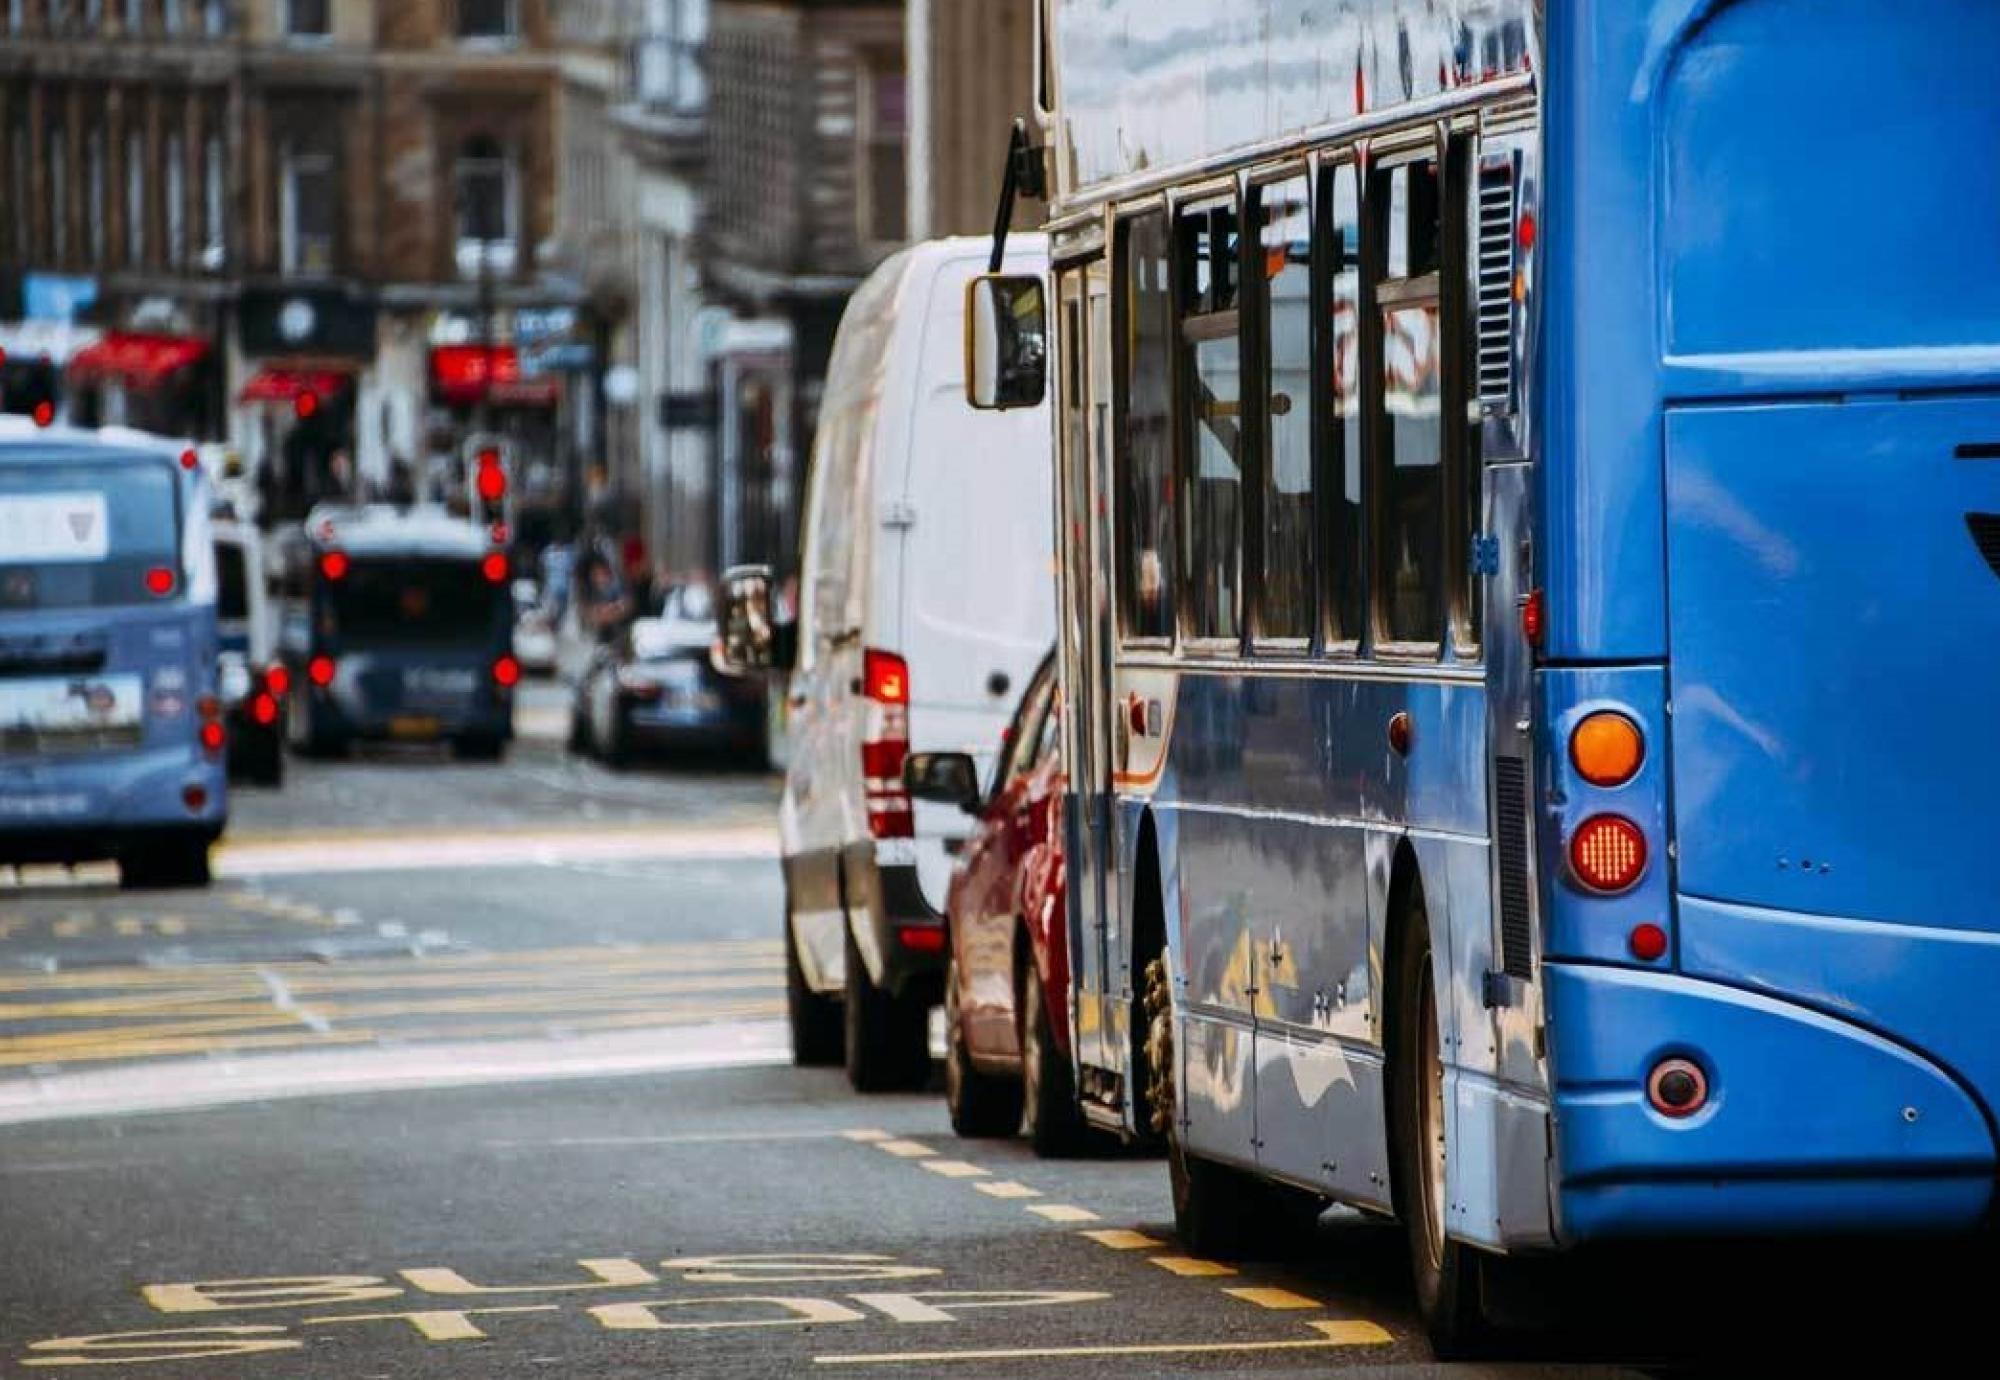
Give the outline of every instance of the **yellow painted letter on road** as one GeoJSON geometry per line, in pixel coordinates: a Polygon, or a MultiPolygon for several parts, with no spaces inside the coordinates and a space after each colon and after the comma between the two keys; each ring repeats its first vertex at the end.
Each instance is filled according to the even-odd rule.
{"type": "Polygon", "coordinates": [[[366,1276],[306,1276],[147,1285],[141,1291],[142,1297],[160,1313],[182,1313],[335,1306],[400,1296],[405,1291],[381,1278],[366,1276]]]}
{"type": "Polygon", "coordinates": [[[35,1354],[21,1361],[25,1367],[59,1367],[125,1365],[238,1356],[302,1348],[302,1342],[284,1337],[285,1327],[270,1325],[124,1333],[57,1339],[33,1343],[28,1349],[35,1354]]]}
{"type": "Polygon", "coordinates": [[[558,1305],[520,1305],[460,1310],[428,1310],[304,1318],[302,1325],[311,1326],[361,1322],[394,1321],[407,1322],[426,1340],[436,1342],[474,1341],[487,1340],[489,1336],[471,1320],[479,1316],[558,1311],[558,1305]]]}
{"type": "Polygon", "coordinates": [[[593,1307],[587,1311],[609,1330],[662,1331],[693,1331],[864,1322],[867,1316],[834,1300],[778,1297],[729,1297],[627,1302],[593,1307]],[[720,1309],[745,1306],[769,1307],[784,1311],[780,1317],[744,1317],[692,1322],[665,1322],[656,1316],[656,1310],[696,1307],[720,1309]]]}
{"type": "Polygon", "coordinates": [[[579,1266],[593,1277],[590,1282],[504,1286],[483,1286],[470,1282],[454,1270],[447,1268],[426,1268],[406,1269],[399,1272],[410,1284],[430,1294],[452,1296],[531,1294],[648,1286],[660,1283],[657,1277],[629,1258],[580,1259],[579,1266]]]}
{"type": "Polygon", "coordinates": [[[936,1268],[896,1264],[894,1257],[874,1254],[782,1254],[774,1255],[729,1255],[670,1259],[662,1263],[667,1270],[685,1272],[686,1281],[698,1283],[782,1283],[897,1279],[935,1276],[942,1272],[936,1268]]]}
{"type": "Polygon", "coordinates": [[[932,1291],[920,1293],[859,1293],[851,1296],[855,1301],[877,1310],[899,1323],[941,1323],[957,1321],[956,1313],[979,1309],[1062,1306],[1104,1301],[1111,1295],[1100,1291],[932,1291]]]}

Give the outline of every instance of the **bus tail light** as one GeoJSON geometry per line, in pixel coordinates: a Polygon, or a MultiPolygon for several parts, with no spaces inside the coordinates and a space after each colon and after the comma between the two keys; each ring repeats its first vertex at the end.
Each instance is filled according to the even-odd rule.
{"type": "Polygon", "coordinates": [[[338,582],[344,579],[350,571],[351,562],[346,553],[338,550],[331,550],[321,554],[319,566],[322,577],[329,582],[338,582]]]}
{"type": "Polygon", "coordinates": [[[333,685],[337,669],[336,661],[330,656],[321,655],[311,659],[307,667],[309,681],[315,686],[324,689],[333,685]]]}
{"type": "Polygon", "coordinates": [[[482,561],[482,573],[489,583],[497,585],[506,582],[509,573],[507,556],[503,553],[494,552],[488,554],[482,561]]]}
{"type": "Polygon", "coordinates": [[[222,707],[220,700],[214,695],[205,695],[197,700],[196,707],[201,722],[198,731],[199,739],[204,750],[211,756],[219,755],[226,748],[227,738],[226,729],[221,721],[222,707]]]}
{"type": "Polygon", "coordinates": [[[505,690],[510,690],[519,685],[522,677],[522,668],[518,660],[512,655],[503,655],[494,662],[491,669],[492,677],[496,685],[505,690]]]}
{"type": "Polygon", "coordinates": [[[1579,723],[1572,733],[1569,747],[1572,764],[1585,781],[1600,788],[1614,788],[1624,786],[1635,777],[1643,764],[1645,751],[1643,738],[1636,724],[1624,714],[1610,711],[1591,713],[1579,723]]]}
{"type": "Polygon", "coordinates": [[[1631,889],[1644,874],[1649,859],[1645,836],[1637,825],[1622,816],[1606,814],[1592,817],[1577,828],[1570,841],[1569,858],[1573,874],[1588,890],[1607,895],[1618,894],[1631,889]]]}
{"type": "Polygon", "coordinates": [[[166,566],[154,566],[146,570],[144,580],[147,591],[155,597],[165,597],[171,594],[175,588],[176,580],[173,570],[166,566]]]}
{"type": "Polygon", "coordinates": [[[910,687],[907,662],[900,656],[870,648],[864,652],[862,688],[866,705],[864,735],[861,752],[870,835],[878,839],[914,839],[914,809],[902,775],[909,748],[908,708],[910,687]]]}

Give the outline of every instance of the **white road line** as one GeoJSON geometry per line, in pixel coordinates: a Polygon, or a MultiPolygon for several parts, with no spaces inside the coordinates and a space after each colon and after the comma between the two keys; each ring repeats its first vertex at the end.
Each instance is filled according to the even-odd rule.
{"type": "Polygon", "coordinates": [[[277,1010],[293,1016],[316,1034],[328,1034],[332,1026],[321,1016],[310,1009],[299,1006],[282,976],[268,966],[259,966],[255,972],[270,994],[273,1007],[277,1010]]]}

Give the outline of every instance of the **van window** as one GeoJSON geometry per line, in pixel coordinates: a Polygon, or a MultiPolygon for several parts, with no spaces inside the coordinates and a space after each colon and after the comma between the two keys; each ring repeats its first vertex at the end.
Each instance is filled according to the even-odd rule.
{"type": "Polygon", "coordinates": [[[164,464],[105,464],[49,462],[26,466],[0,466],[0,610],[51,610],[150,604],[184,591],[175,478],[164,464]],[[172,576],[164,596],[148,584],[162,569],[172,576]]]}
{"type": "Polygon", "coordinates": [[[244,547],[228,542],[218,542],[215,548],[218,578],[217,614],[225,621],[239,621],[249,617],[247,562],[244,547]]]}
{"type": "Polygon", "coordinates": [[[508,590],[487,580],[477,564],[461,561],[419,560],[355,560],[344,580],[326,587],[335,625],[343,646],[349,650],[392,647],[484,645],[493,634],[496,601],[512,600],[508,590]]]}

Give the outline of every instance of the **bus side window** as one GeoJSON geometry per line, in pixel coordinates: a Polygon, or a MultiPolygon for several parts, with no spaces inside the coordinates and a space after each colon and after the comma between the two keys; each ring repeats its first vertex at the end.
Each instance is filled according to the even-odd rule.
{"type": "Polygon", "coordinates": [[[1154,211],[1130,219],[1119,228],[1114,269],[1116,336],[1121,352],[1115,427],[1118,595],[1125,636],[1135,639],[1171,639],[1175,629],[1175,508],[1172,423],[1173,319],[1165,213],[1154,211]]]}
{"type": "Polygon", "coordinates": [[[1327,465],[1319,487],[1325,496],[1326,526],[1321,563],[1330,573],[1325,640],[1328,647],[1358,649],[1364,634],[1363,588],[1363,541],[1365,529],[1362,432],[1361,223],[1358,176],[1353,163],[1340,163],[1322,171],[1319,232],[1330,299],[1320,307],[1330,345],[1327,363],[1328,391],[1317,400],[1327,413],[1327,465]]]}
{"type": "Polygon", "coordinates": [[[1233,199],[1184,210],[1177,226],[1181,270],[1180,327],[1183,349],[1181,412],[1186,492],[1183,548],[1187,558],[1190,636],[1213,643],[1239,641],[1242,632],[1243,462],[1242,371],[1237,261],[1240,243],[1237,210],[1233,199]]]}
{"type": "Polygon", "coordinates": [[[1305,644],[1315,631],[1314,532],[1316,515],[1312,436],[1312,202],[1309,181],[1302,175],[1257,188],[1254,214],[1256,275],[1263,365],[1260,486],[1262,547],[1259,560],[1257,637],[1279,642],[1305,644]]]}
{"type": "Polygon", "coordinates": [[[1380,275],[1374,286],[1375,376],[1371,381],[1371,402],[1375,420],[1371,485],[1377,532],[1372,582],[1378,638],[1407,650],[1432,649],[1442,643],[1446,599],[1445,486],[1440,288],[1440,168],[1434,155],[1381,168],[1371,176],[1370,217],[1380,275]]]}

